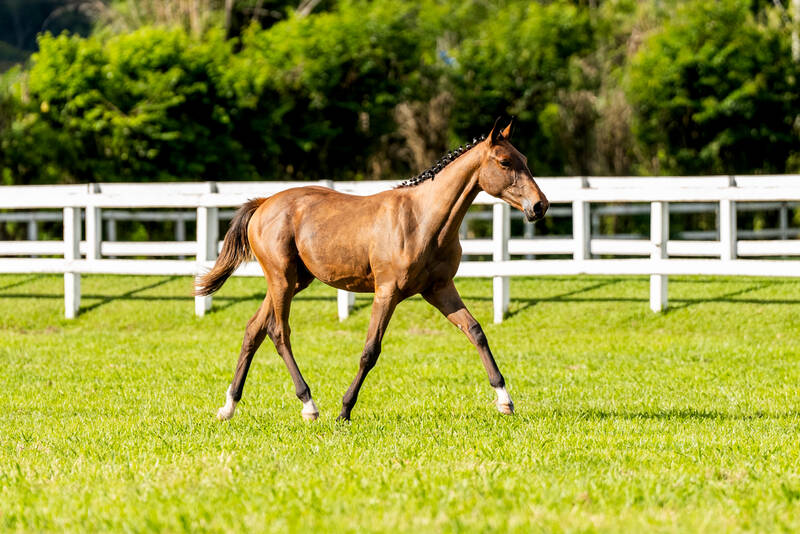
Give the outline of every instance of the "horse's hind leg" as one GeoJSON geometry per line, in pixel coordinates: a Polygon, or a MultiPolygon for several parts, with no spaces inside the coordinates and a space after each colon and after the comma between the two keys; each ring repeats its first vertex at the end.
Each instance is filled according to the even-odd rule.
{"type": "Polygon", "coordinates": [[[302,417],[307,420],[316,420],[319,414],[317,407],[313,400],[310,389],[304,379],[297,365],[292,352],[290,338],[289,316],[291,301],[294,295],[313,281],[313,276],[308,273],[302,265],[299,270],[293,262],[285,269],[283,277],[267,275],[274,309],[275,325],[268,332],[278,352],[283,359],[291,376],[295,389],[296,395],[303,404],[302,417]]]}
{"type": "Polygon", "coordinates": [[[271,323],[274,323],[274,313],[271,299],[268,293],[257,311],[248,322],[243,340],[241,349],[233,379],[226,393],[226,404],[218,410],[217,415],[218,420],[227,420],[233,417],[237,403],[241,400],[244,385],[253,356],[263,341],[271,323]]]}
{"type": "MultiPolygon", "coordinates": [[[[270,290],[258,310],[248,322],[243,340],[240,354],[233,379],[226,393],[226,404],[218,410],[217,417],[221,420],[226,420],[232,418],[236,407],[242,396],[244,386],[253,356],[267,335],[274,339],[275,335],[270,332],[275,332],[277,324],[272,292],[272,284],[270,290]]],[[[308,274],[295,282],[292,294],[295,294],[308,286],[314,278],[308,274]]]]}

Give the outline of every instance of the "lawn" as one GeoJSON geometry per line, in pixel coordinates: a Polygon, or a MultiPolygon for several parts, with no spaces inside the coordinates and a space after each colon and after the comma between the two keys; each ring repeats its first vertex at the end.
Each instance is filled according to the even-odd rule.
{"type": "Polygon", "coordinates": [[[431,532],[800,531],[800,280],[676,277],[670,280],[671,309],[663,315],[649,312],[647,277],[551,277],[512,280],[510,317],[501,325],[491,324],[491,281],[461,279],[457,285],[486,332],[517,408],[515,417],[500,416],[478,355],[462,334],[418,297],[400,305],[390,324],[379,363],[367,379],[349,424],[335,423],[341,397],[354,375],[369,316],[369,297],[359,297],[354,315],[338,323],[334,291],[317,283],[295,298],[291,320],[294,353],[322,413],[318,422],[304,422],[287,371],[271,345],[265,344],[256,356],[235,418],[223,424],[214,419],[233,371],[245,323],[262,299],[265,284],[259,279],[231,279],[215,299],[214,311],[202,319],[194,317],[189,278],[89,276],[83,279],[82,313],[75,321],[64,320],[61,276],[0,276],[0,529],[8,531],[431,532]]]}

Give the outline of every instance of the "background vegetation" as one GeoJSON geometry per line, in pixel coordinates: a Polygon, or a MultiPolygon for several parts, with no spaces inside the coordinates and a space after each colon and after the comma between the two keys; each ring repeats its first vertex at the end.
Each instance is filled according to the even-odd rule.
{"type": "Polygon", "coordinates": [[[531,2],[520,0],[421,0],[409,3],[392,0],[147,0],[65,1],[5,2],[0,10],[0,60],[13,67],[0,79],[0,176],[3,183],[50,183],[84,181],[402,178],[425,167],[443,151],[487,130],[495,116],[505,112],[520,117],[517,141],[536,175],[610,174],[776,173],[800,171],[800,93],[797,86],[798,63],[791,53],[792,20],[779,1],[624,0],[531,2]]]}

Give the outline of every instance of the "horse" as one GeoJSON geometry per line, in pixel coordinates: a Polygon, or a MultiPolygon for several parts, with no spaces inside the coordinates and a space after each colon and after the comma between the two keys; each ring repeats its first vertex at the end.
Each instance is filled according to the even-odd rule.
{"type": "Polygon", "coordinates": [[[268,335],[288,368],[298,398],[303,404],[301,417],[313,421],[320,415],[309,387],[295,362],[290,341],[289,315],[292,298],[316,279],[336,288],[353,292],[374,293],[366,342],[362,351],[356,376],[344,395],[338,420],[349,421],[363,382],[378,360],[386,328],[398,303],[418,293],[463,332],[476,349],[497,396],[495,404],[501,414],[512,415],[515,408],[481,326],[465,306],[453,282],[462,255],[458,231],[467,210],[479,192],[484,191],[523,211],[529,223],[542,219],[550,204],[532,177],[526,158],[510,142],[513,120],[497,119],[488,136],[482,136],[446,155],[432,167],[392,189],[369,196],[353,196],[318,186],[296,187],[268,197],[250,200],[238,209],[225,236],[221,252],[211,270],[195,279],[194,295],[209,295],[218,290],[237,267],[254,256],[263,270],[268,287],[265,298],[247,324],[233,379],[226,392],[226,402],[216,413],[219,420],[231,419],[242,394],[252,357],[268,335]]]}

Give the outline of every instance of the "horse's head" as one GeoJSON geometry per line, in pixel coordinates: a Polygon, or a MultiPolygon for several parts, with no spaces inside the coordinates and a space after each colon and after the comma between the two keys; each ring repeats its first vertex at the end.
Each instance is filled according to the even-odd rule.
{"type": "Polygon", "coordinates": [[[503,129],[499,117],[485,142],[487,146],[486,154],[479,170],[478,181],[481,188],[488,193],[505,201],[512,206],[524,212],[527,218],[531,222],[542,219],[549,206],[549,202],[536,183],[527,165],[527,158],[516,149],[510,142],[513,119],[503,129]]]}

